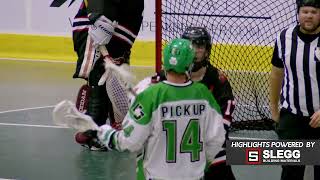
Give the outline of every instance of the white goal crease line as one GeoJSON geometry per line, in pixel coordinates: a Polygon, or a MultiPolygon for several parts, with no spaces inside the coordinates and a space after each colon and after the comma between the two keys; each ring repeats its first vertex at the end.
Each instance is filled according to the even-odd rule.
{"type": "Polygon", "coordinates": [[[59,126],[43,125],[30,124],[26,124],[10,123],[0,123],[0,127],[1,125],[4,126],[12,126],[27,127],[37,127],[46,128],[50,128],[65,129],[70,129],[67,127],[59,126]]]}
{"type": "Polygon", "coordinates": [[[0,114],[9,113],[14,112],[18,112],[31,110],[44,109],[49,108],[53,108],[54,106],[55,105],[51,105],[47,106],[35,107],[29,108],[15,109],[12,110],[0,111],[0,114]]]}

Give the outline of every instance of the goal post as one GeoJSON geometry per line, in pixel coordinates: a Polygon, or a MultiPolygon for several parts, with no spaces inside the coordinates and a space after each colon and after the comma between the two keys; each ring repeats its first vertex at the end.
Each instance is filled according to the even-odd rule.
{"type": "Polygon", "coordinates": [[[187,27],[194,26],[206,27],[212,37],[212,46],[210,58],[210,63],[222,70],[228,77],[234,92],[236,103],[237,103],[234,114],[234,122],[242,122],[270,120],[270,114],[268,102],[268,97],[269,75],[271,68],[271,60],[273,49],[274,41],[277,35],[282,29],[296,24],[296,17],[297,13],[295,0],[194,0],[156,0],[156,69],[158,72],[161,68],[161,51],[164,44],[174,38],[180,37],[183,32],[187,27]]]}
{"type": "Polygon", "coordinates": [[[155,5],[155,11],[156,17],[155,15],[156,25],[155,33],[156,39],[156,68],[155,66],[156,72],[159,72],[161,70],[161,66],[162,50],[162,0],[156,0],[155,5]]]}

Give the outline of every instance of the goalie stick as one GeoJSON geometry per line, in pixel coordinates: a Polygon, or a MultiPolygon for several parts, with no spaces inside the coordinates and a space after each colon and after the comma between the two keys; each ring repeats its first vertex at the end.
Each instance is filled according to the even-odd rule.
{"type": "Polygon", "coordinates": [[[98,85],[103,85],[106,80],[110,70],[114,70],[115,74],[116,72],[118,76],[122,82],[122,85],[125,87],[128,92],[135,96],[136,96],[136,94],[134,90],[132,88],[132,81],[134,77],[129,71],[128,66],[124,65],[118,66],[113,63],[112,62],[109,55],[108,51],[104,45],[100,46],[99,45],[99,50],[105,61],[105,68],[106,72],[104,73],[99,81],[98,85]]]}
{"type": "Polygon", "coordinates": [[[123,120],[129,109],[129,105],[128,92],[132,92],[130,93],[134,95],[131,85],[133,75],[129,71],[129,67],[126,63],[119,66],[115,65],[112,60],[114,60],[110,56],[105,46],[99,46],[100,53],[103,57],[104,61],[105,71],[98,82],[98,86],[105,85],[108,96],[112,104],[114,117],[114,121],[109,122],[116,127],[120,128],[123,120]]]}
{"type": "MultiPolygon", "coordinates": [[[[106,72],[100,80],[99,84],[107,82],[106,88],[108,89],[107,92],[112,102],[115,116],[115,120],[117,123],[121,123],[128,110],[129,102],[128,97],[124,90],[120,90],[127,86],[123,84],[123,79],[126,79],[129,84],[128,77],[131,76],[132,77],[130,73],[113,64],[109,58],[109,60],[105,60],[107,65],[106,70],[110,72],[106,72]],[[108,79],[111,74],[115,76],[111,76],[111,80],[108,79]],[[114,70],[113,74],[110,70],[114,70]]],[[[65,100],[56,105],[53,111],[52,115],[54,124],[61,126],[75,129],[79,131],[85,131],[91,129],[95,130],[99,128],[90,116],[84,114],[84,112],[81,112],[81,101],[77,102],[78,109],[71,101],[65,100]]],[[[100,46],[99,49],[104,57],[107,57],[109,54],[107,50],[104,46],[100,46]]],[[[86,110],[86,105],[84,105],[83,110],[86,110]]],[[[87,99],[83,99],[83,101],[87,101],[87,99]]],[[[136,93],[131,93],[134,95],[136,93]]],[[[131,90],[133,92],[132,87],[131,90]]]]}

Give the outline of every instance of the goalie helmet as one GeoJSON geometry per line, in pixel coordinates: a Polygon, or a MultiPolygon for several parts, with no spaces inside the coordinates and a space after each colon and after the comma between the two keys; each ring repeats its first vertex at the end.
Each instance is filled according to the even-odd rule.
{"type": "Polygon", "coordinates": [[[200,27],[188,27],[184,32],[181,37],[184,39],[186,39],[190,40],[193,44],[200,45],[204,45],[209,53],[210,53],[212,45],[211,42],[211,37],[206,28],[200,27]]]}
{"type": "Polygon", "coordinates": [[[191,41],[193,45],[204,46],[206,50],[207,55],[200,60],[202,61],[196,61],[194,64],[192,71],[195,72],[199,70],[201,68],[207,66],[208,62],[209,64],[209,59],[211,51],[212,44],[211,43],[211,37],[206,28],[200,27],[188,27],[184,32],[181,37],[184,39],[187,39],[191,41]]]}
{"type": "Polygon", "coordinates": [[[163,66],[165,71],[173,71],[177,73],[185,73],[189,71],[191,69],[195,55],[195,53],[191,43],[189,40],[177,38],[173,40],[166,45],[164,49],[163,60],[163,66]]]}
{"type": "Polygon", "coordinates": [[[300,8],[300,7],[307,6],[311,6],[316,8],[320,8],[320,0],[297,0],[296,3],[297,1],[298,12],[300,8]]]}

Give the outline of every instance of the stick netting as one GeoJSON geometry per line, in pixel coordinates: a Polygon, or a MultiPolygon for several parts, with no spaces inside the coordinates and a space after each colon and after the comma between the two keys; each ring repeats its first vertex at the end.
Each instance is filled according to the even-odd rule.
{"type": "Polygon", "coordinates": [[[129,107],[129,103],[128,94],[125,87],[124,82],[121,81],[121,79],[117,73],[112,71],[108,71],[110,72],[108,76],[107,75],[106,86],[107,93],[109,97],[112,104],[114,114],[114,118],[117,123],[121,123],[123,120],[125,116],[128,111],[129,107]]]}
{"type": "Polygon", "coordinates": [[[263,130],[271,127],[270,114],[268,104],[268,91],[269,83],[268,79],[271,68],[271,60],[274,42],[277,34],[284,28],[296,24],[296,9],[295,0],[190,0],[162,0],[161,11],[156,14],[161,16],[162,23],[156,25],[162,27],[162,45],[174,38],[180,37],[183,31],[190,26],[205,26],[210,33],[212,37],[213,46],[211,54],[211,63],[222,70],[226,73],[232,86],[237,104],[233,116],[234,118],[233,127],[241,129],[259,129],[263,130]]]}

